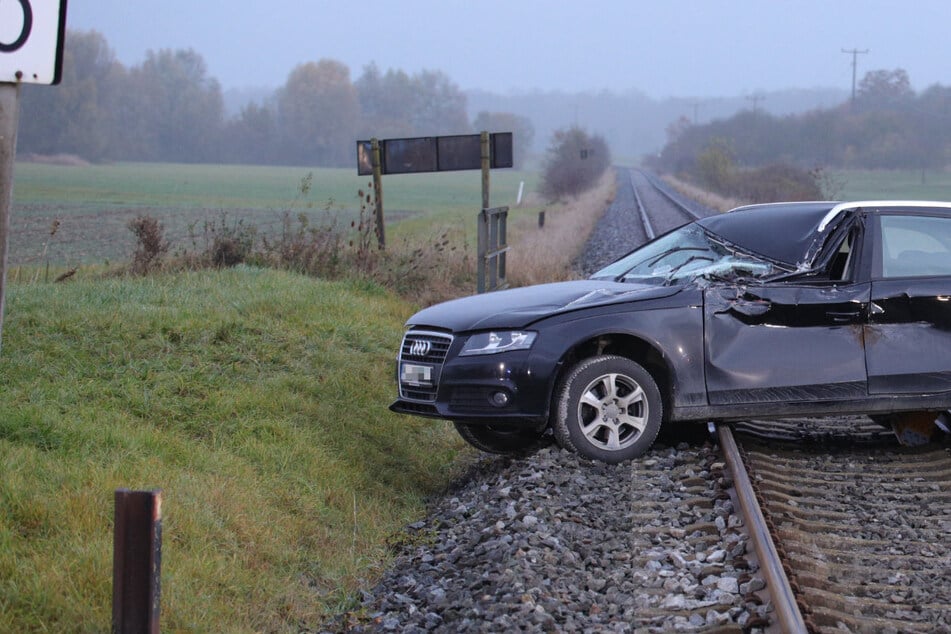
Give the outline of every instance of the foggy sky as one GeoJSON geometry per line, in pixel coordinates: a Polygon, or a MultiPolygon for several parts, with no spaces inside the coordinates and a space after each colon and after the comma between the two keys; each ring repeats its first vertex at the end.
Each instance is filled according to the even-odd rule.
{"type": "Polygon", "coordinates": [[[945,0],[888,1],[884,0],[805,0],[781,2],[765,0],[654,0],[650,2],[611,0],[395,0],[68,0],[67,28],[100,31],[125,65],[140,64],[147,50],[192,48],[200,53],[223,88],[280,87],[296,64],[328,57],[345,63],[355,80],[369,62],[414,73],[424,69],[442,70],[463,89],[482,89],[502,93],[520,93],[535,89],[573,92],[638,91],[656,98],[742,95],[794,88],[851,88],[853,58],[841,49],[870,50],[858,58],[858,79],[868,70],[904,68],[917,91],[935,83],[951,84],[951,36],[951,2],[945,0]]]}

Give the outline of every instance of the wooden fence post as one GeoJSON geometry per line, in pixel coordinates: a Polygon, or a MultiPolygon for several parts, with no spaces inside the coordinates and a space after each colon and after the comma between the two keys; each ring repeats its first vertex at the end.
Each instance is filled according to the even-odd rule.
{"type": "Polygon", "coordinates": [[[381,147],[377,138],[371,138],[371,158],[372,162],[376,228],[379,249],[383,250],[385,247],[385,232],[383,199],[382,176],[381,147]]]}

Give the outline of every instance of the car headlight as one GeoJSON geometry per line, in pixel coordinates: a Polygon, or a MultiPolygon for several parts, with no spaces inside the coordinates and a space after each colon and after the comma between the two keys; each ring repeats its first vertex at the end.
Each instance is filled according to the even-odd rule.
{"type": "Polygon", "coordinates": [[[528,349],[531,347],[538,333],[525,331],[501,331],[475,334],[468,338],[459,356],[481,355],[528,349]]]}

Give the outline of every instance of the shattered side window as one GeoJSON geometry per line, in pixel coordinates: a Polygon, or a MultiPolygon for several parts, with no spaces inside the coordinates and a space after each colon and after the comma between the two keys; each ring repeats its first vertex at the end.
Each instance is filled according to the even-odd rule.
{"type": "Polygon", "coordinates": [[[881,248],[883,277],[888,278],[936,276],[951,275],[951,218],[903,215],[884,215],[880,217],[882,242],[881,248]]]}
{"type": "Polygon", "coordinates": [[[859,241],[858,239],[859,233],[858,229],[853,228],[840,243],[833,257],[829,266],[829,279],[835,281],[847,281],[852,279],[856,258],[856,253],[859,241]]]}

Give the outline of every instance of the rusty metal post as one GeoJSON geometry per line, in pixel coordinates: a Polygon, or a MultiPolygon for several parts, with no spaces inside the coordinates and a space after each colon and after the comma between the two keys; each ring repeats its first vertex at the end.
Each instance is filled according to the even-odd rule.
{"type": "Polygon", "coordinates": [[[0,349],[2,349],[2,331],[5,308],[6,276],[10,227],[10,216],[12,204],[13,174],[18,126],[20,83],[0,83],[0,349]]]}
{"type": "Polygon", "coordinates": [[[492,288],[487,288],[486,270],[488,265],[487,255],[493,248],[489,243],[489,224],[492,220],[489,213],[490,198],[489,194],[490,178],[490,136],[488,131],[481,131],[480,136],[480,155],[482,195],[482,207],[478,217],[477,240],[477,293],[483,293],[492,288]]]}
{"type": "Polygon", "coordinates": [[[113,573],[113,615],[112,634],[159,634],[161,547],[161,490],[145,491],[132,491],[128,489],[116,489],[115,494],[114,560],[113,573]]]}
{"type": "Polygon", "coordinates": [[[381,250],[385,248],[385,230],[383,204],[382,173],[381,152],[379,140],[375,138],[371,138],[371,148],[375,205],[376,215],[376,230],[378,241],[378,245],[381,250]]]}
{"type": "Polygon", "coordinates": [[[488,131],[482,131],[480,135],[480,151],[482,178],[482,209],[488,209],[490,205],[489,197],[491,156],[490,153],[490,136],[488,131]]]}

